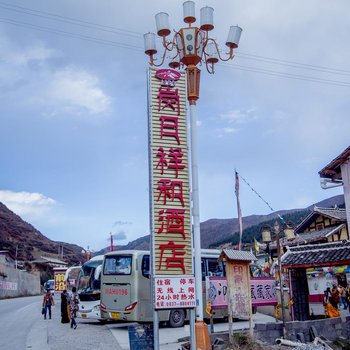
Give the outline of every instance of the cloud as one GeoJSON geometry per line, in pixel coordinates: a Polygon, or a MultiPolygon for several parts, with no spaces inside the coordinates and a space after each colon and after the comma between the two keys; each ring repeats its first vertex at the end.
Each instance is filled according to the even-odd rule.
{"type": "Polygon", "coordinates": [[[223,127],[225,128],[216,129],[216,131],[219,136],[220,137],[224,136],[224,135],[236,133],[240,130],[239,129],[230,127],[223,127]]]}
{"type": "Polygon", "coordinates": [[[250,108],[252,109],[244,110],[234,110],[224,114],[220,114],[221,119],[228,122],[229,123],[234,123],[241,124],[245,123],[250,122],[256,119],[256,115],[254,114],[255,110],[254,108],[250,108]]]}
{"type": "Polygon", "coordinates": [[[62,107],[67,112],[71,112],[74,114],[79,114],[83,112],[93,115],[105,112],[107,111],[111,103],[111,99],[102,89],[99,85],[99,79],[94,75],[83,69],[72,67],[67,67],[63,69],[55,72],[49,85],[47,94],[48,100],[44,102],[49,105],[53,105],[58,109],[62,107]]]}
{"type": "Polygon", "coordinates": [[[7,63],[11,64],[13,66],[25,66],[29,64],[34,61],[38,63],[42,64],[51,58],[59,55],[59,51],[51,48],[47,48],[44,43],[38,41],[26,47],[17,47],[12,43],[3,35],[2,35],[0,39],[0,47],[2,54],[2,60],[7,63]]]}
{"type": "Polygon", "coordinates": [[[121,230],[117,233],[113,233],[112,236],[114,240],[118,240],[121,241],[126,239],[127,237],[125,232],[121,230]]]}
{"type": "Polygon", "coordinates": [[[115,226],[130,225],[132,224],[132,222],[117,220],[119,221],[114,222],[113,226],[115,227],[115,226]]]}
{"type": "Polygon", "coordinates": [[[38,193],[22,192],[16,192],[5,190],[0,190],[0,201],[8,207],[12,211],[18,215],[24,218],[34,220],[38,220],[45,217],[57,204],[57,203],[54,199],[47,197],[42,194],[38,193]]]}
{"type": "Polygon", "coordinates": [[[107,112],[111,104],[111,98],[103,90],[98,77],[87,70],[71,65],[62,63],[67,59],[60,50],[49,48],[43,43],[39,41],[22,46],[8,40],[4,34],[2,37],[0,31],[0,49],[1,53],[0,68],[0,90],[3,94],[10,95],[12,99],[17,99],[24,104],[31,104],[42,108],[41,114],[46,117],[51,117],[64,114],[89,116],[96,115],[107,112]],[[57,67],[57,58],[60,58],[60,63],[57,67]]]}

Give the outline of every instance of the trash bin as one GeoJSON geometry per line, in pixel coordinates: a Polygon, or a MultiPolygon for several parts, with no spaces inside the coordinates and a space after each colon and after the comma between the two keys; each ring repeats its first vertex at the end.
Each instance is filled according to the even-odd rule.
{"type": "Polygon", "coordinates": [[[128,330],[130,350],[153,350],[154,348],[154,343],[153,324],[139,324],[137,325],[132,325],[128,326],[128,330]]]}

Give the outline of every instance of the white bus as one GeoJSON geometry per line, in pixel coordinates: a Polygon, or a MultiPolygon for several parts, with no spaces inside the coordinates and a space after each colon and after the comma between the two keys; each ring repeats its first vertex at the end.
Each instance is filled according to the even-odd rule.
{"type": "Polygon", "coordinates": [[[101,282],[101,274],[103,259],[103,255],[99,255],[92,258],[86,262],[82,265],[79,273],[76,287],[79,298],[79,310],[77,313],[77,317],[88,319],[92,319],[101,320],[100,308],[101,282]]]}
{"type": "MultiPolygon", "coordinates": [[[[153,322],[153,311],[152,296],[150,276],[150,251],[126,250],[106,253],[104,260],[101,278],[101,315],[103,319],[110,320],[116,320],[138,322],[153,322]]],[[[217,261],[221,251],[217,250],[202,249],[202,278],[205,296],[205,276],[218,276],[223,277],[225,274],[225,269],[223,263],[217,261]]],[[[168,322],[171,327],[182,327],[187,316],[186,309],[159,310],[159,320],[168,322]]],[[[216,312],[215,317],[222,317],[227,316],[227,310],[216,312]]],[[[205,317],[209,317],[209,315],[204,312],[205,317]]]]}
{"type": "Polygon", "coordinates": [[[73,266],[71,267],[70,267],[66,270],[64,280],[66,283],[66,289],[69,291],[71,291],[73,287],[76,287],[78,278],[81,268],[81,266],[73,266]]]}

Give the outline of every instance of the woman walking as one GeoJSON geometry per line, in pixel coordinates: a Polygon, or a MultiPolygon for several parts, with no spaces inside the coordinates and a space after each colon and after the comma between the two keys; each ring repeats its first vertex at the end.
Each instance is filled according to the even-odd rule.
{"type": "Polygon", "coordinates": [[[47,314],[47,310],[49,313],[49,319],[51,319],[51,306],[54,305],[54,301],[51,293],[48,289],[44,295],[42,306],[44,309],[44,319],[46,319],[47,314]]]}

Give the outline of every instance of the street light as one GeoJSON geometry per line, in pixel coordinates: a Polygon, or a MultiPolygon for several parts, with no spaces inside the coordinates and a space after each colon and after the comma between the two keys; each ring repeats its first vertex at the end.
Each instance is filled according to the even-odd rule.
{"type": "MultiPolygon", "coordinates": [[[[284,298],[283,284],[282,277],[281,260],[281,256],[280,235],[281,227],[277,220],[276,220],[273,227],[276,238],[277,249],[278,267],[279,280],[280,290],[280,295],[281,305],[282,315],[283,331],[283,335],[286,340],[286,336],[285,317],[285,310],[284,305],[285,307],[284,298]]],[[[288,230],[288,232],[290,228],[288,225],[285,229],[285,231],[288,230]]]]}
{"type": "Polygon", "coordinates": [[[156,42],[156,34],[152,33],[148,33],[144,34],[145,54],[149,56],[149,62],[150,66],[161,67],[167,59],[169,67],[173,69],[178,69],[185,68],[187,75],[187,94],[190,107],[191,143],[192,190],[192,207],[193,229],[195,253],[195,281],[197,297],[197,321],[203,322],[203,305],[202,296],[200,234],[199,202],[198,179],[197,143],[195,102],[199,99],[200,69],[196,66],[203,63],[210,74],[214,74],[214,66],[219,60],[224,61],[232,60],[234,57],[234,49],[238,47],[242,29],[237,26],[231,26],[229,32],[226,42],[229,51],[224,55],[220,52],[217,42],[209,36],[209,32],[214,29],[213,18],[214,9],[208,6],[204,7],[200,10],[200,23],[199,27],[191,25],[196,22],[195,9],[195,3],[192,1],[187,1],[183,3],[183,20],[188,26],[180,29],[170,36],[171,32],[168,19],[169,15],[163,11],[155,15],[157,31],[157,35],[162,38],[162,48],[163,52],[159,59],[154,58],[157,53],[156,42]]]}

